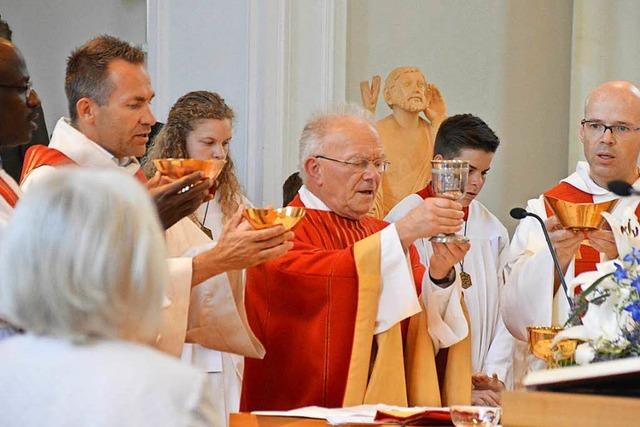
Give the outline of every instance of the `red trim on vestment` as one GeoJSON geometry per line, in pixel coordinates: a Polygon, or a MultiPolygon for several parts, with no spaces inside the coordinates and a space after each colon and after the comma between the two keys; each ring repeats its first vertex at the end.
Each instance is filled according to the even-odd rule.
{"type": "Polygon", "coordinates": [[[18,201],[19,197],[7,182],[0,177],[0,196],[14,209],[18,201]]]}

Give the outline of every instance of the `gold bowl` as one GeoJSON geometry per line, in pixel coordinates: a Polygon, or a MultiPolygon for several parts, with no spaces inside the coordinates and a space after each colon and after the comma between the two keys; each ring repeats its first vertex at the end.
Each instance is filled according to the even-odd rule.
{"type": "Polygon", "coordinates": [[[165,159],[154,159],[153,161],[157,169],[161,174],[174,179],[178,179],[197,171],[201,171],[205,177],[214,180],[216,179],[226,164],[226,160],[212,159],[205,160],[170,158],[165,159]]]}
{"type": "Polygon", "coordinates": [[[242,215],[247,219],[254,229],[262,229],[277,225],[283,225],[285,229],[290,230],[305,216],[305,209],[301,207],[293,207],[290,206],[276,209],[264,208],[246,208],[242,215]]]}
{"type": "Polygon", "coordinates": [[[545,196],[545,200],[551,209],[558,218],[563,228],[575,231],[585,231],[599,229],[605,221],[602,212],[610,212],[616,204],[618,200],[612,200],[607,202],[595,203],[574,203],[565,201],[549,196],[545,196]]]}
{"type": "Polygon", "coordinates": [[[558,326],[547,327],[539,326],[532,326],[527,328],[528,336],[529,351],[536,357],[545,361],[548,367],[555,367],[565,365],[573,360],[578,341],[574,339],[567,339],[560,341],[553,346],[552,343],[557,334],[564,329],[558,326]]]}
{"type": "Polygon", "coordinates": [[[540,359],[547,361],[551,360],[553,353],[551,343],[556,335],[564,328],[557,326],[548,327],[540,326],[531,326],[527,327],[529,350],[533,355],[540,359]]]}

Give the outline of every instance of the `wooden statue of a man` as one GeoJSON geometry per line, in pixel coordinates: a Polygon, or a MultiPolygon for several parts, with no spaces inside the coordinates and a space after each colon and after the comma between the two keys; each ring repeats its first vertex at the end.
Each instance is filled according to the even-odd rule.
{"type": "MultiPolygon", "coordinates": [[[[386,154],[391,165],[384,175],[381,188],[376,197],[376,202],[371,213],[381,219],[401,200],[408,195],[424,188],[431,178],[431,161],[435,136],[440,124],[447,116],[445,101],[436,86],[427,82],[421,71],[415,67],[400,67],[393,70],[385,80],[384,99],[393,112],[376,123],[386,154]],[[420,112],[424,113],[426,120],[420,116],[420,112]]],[[[361,82],[361,92],[364,106],[374,114],[379,90],[379,76],[374,76],[372,88],[365,82],[361,82]]]]}

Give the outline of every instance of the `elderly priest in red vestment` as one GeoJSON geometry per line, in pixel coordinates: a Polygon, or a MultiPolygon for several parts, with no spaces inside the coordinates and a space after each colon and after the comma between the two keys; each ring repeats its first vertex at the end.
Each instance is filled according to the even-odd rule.
{"type": "Polygon", "coordinates": [[[399,222],[392,225],[368,216],[383,173],[388,167],[375,125],[362,109],[346,109],[317,116],[307,123],[300,139],[300,168],[304,184],[290,205],[306,207],[306,215],[295,229],[294,248],[286,255],[248,270],[246,304],[249,321],[267,351],[264,360],[246,359],[241,410],[281,410],[312,405],[335,407],[374,403],[402,405],[441,405],[469,403],[471,391],[470,343],[466,309],[462,300],[460,281],[451,266],[451,260],[461,259],[469,248],[468,244],[439,244],[437,250],[442,261],[431,265],[426,274],[411,243],[418,238],[460,231],[463,215],[460,204],[444,199],[428,198],[399,222]]]}

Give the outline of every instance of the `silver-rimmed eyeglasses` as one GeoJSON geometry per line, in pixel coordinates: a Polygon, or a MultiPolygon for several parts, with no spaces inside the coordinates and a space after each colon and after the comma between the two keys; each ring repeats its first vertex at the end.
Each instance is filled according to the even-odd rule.
{"type": "Polygon", "coordinates": [[[321,155],[314,155],[313,157],[317,159],[322,159],[334,162],[341,164],[346,165],[351,168],[355,172],[362,173],[366,171],[370,164],[371,164],[378,173],[383,173],[388,170],[391,163],[383,158],[373,159],[374,160],[359,158],[355,158],[347,161],[336,159],[321,155]]]}

